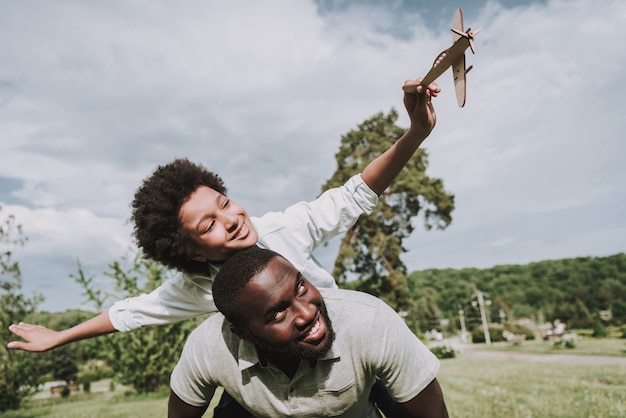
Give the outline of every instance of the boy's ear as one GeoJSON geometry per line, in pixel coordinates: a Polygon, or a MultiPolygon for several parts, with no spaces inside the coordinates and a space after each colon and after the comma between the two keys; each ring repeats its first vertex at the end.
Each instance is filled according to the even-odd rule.
{"type": "Polygon", "coordinates": [[[253,343],[254,342],[248,333],[244,330],[236,326],[231,324],[230,327],[231,332],[233,333],[241,339],[245,341],[251,342],[253,343]]]}

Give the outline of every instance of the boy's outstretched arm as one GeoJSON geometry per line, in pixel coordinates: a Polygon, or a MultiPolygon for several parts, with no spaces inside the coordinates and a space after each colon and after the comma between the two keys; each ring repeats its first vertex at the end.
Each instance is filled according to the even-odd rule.
{"type": "Polygon", "coordinates": [[[408,113],[411,122],[410,127],[405,134],[401,137],[386,151],[370,163],[361,174],[363,180],[373,191],[379,195],[383,193],[410,159],[414,153],[428,136],[436,124],[436,114],[431,99],[437,96],[440,90],[437,84],[433,83],[427,87],[420,85],[421,79],[405,81],[405,84],[417,85],[417,93],[404,93],[404,105],[408,113]]]}
{"type": "Polygon", "coordinates": [[[12,324],[9,328],[10,331],[26,341],[12,341],[7,344],[7,348],[12,349],[17,349],[29,352],[44,352],[68,343],[115,332],[117,332],[110,320],[108,310],[92,318],[71,328],[61,331],[55,331],[42,326],[24,323],[12,324]]]}

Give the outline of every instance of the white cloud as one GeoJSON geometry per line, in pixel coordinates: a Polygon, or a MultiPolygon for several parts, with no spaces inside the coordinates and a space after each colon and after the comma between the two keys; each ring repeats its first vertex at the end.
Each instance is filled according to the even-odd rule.
{"type": "MultiPolygon", "coordinates": [[[[340,136],[374,113],[394,107],[401,111],[400,125],[408,126],[408,118],[402,114],[402,81],[425,74],[437,54],[451,43],[450,22],[433,23],[433,15],[420,15],[402,3],[357,3],[319,16],[311,0],[262,3],[251,1],[187,1],[174,4],[162,1],[88,3],[76,1],[45,3],[15,2],[3,4],[0,23],[0,87],[0,177],[14,180],[0,192],[4,213],[16,213],[31,241],[20,253],[27,286],[47,289],[46,309],[61,309],[80,304],[79,290],[64,298],[53,283],[68,283],[77,256],[95,272],[120,256],[130,243],[129,204],[139,182],[159,164],[184,155],[222,174],[233,197],[255,215],[318,195],[322,183],[333,173],[340,136]]],[[[624,154],[621,73],[626,66],[626,49],[613,47],[626,17],[626,6],[619,1],[561,0],[506,7],[491,1],[479,9],[476,1],[464,7],[465,25],[484,29],[476,38],[477,55],[468,54],[468,63],[476,67],[468,76],[468,100],[465,109],[457,108],[450,73],[438,80],[444,91],[436,101],[439,123],[426,145],[430,155],[429,175],[443,178],[447,189],[457,196],[453,224],[445,231],[417,231],[406,244],[411,251],[404,257],[409,268],[483,266],[583,255],[606,255],[625,250],[623,210],[626,200],[621,182],[626,170],[618,158],[624,154]]],[[[335,251],[332,245],[319,256],[329,266],[335,251]]]]}

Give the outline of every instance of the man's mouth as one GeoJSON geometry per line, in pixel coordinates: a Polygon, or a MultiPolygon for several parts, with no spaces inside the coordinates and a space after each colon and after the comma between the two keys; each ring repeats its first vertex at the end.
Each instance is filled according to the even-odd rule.
{"type": "Polygon", "coordinates": [[[323,320],[322,316],[318,314],[316,320],[306,332],[300,336],[301,341],[312,344],[316,344],[323,340],[325,336],[327,329],[326,324],[323,320]]]}

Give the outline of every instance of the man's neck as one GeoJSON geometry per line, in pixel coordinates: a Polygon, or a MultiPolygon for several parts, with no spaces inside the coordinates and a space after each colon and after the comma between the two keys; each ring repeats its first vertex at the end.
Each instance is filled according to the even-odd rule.
{"type": "Polygon", "coordinates": [[[287,376],[291,379],[293,378],[297,370],[301,360],[286,356],[282,354],[271,353],[257,348],[259,356],[265,360],[269,361],[273,364],[279,369],[287,376]]]}

